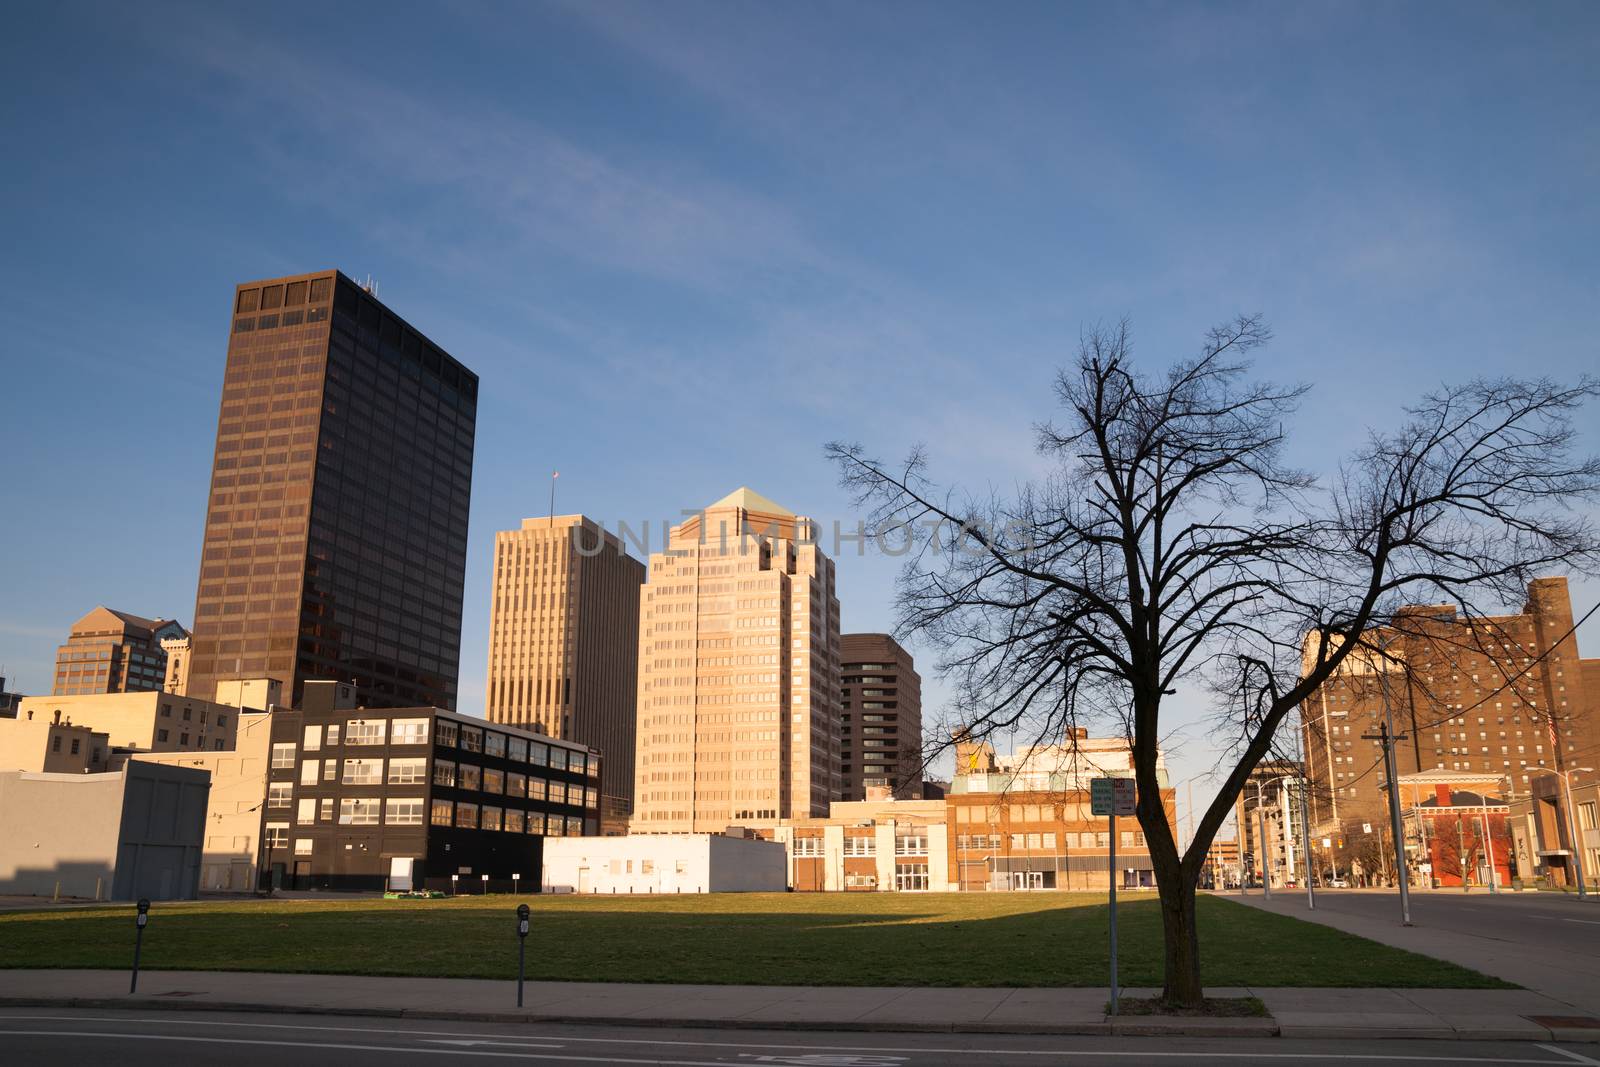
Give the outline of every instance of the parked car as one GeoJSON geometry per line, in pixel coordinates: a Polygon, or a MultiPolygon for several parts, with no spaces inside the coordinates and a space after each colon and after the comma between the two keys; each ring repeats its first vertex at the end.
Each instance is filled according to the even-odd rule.
{"type": "Polygon", "coordinates": [[[1349,881],[1343,878],[1335,878],[1330,880],[1329,885],[1330,888],[1349,888],[1349,881]]]}

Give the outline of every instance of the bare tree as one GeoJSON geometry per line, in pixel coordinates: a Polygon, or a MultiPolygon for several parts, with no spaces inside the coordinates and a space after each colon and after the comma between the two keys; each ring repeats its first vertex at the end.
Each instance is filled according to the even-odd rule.
{"type": "Polygon", "coordinates": [[[1138,813],[1159,887],[1165,935],[1164,996],[1189,1007],[1203,999],[1194,897],[1210,845],[1252,768],[1268,752],[1279,724],[1359,647],[1369,649],[1372,629],[1395,626],[1403,605],[1423,599],[1469,606],[1516,596],[1530,575],[1552,568],[1591,568],[1600,558],[1600,542],[1580,507],[1600,491],[1600,460],[1572,460],[1572,416],[1597,389],[1594,382],[1478,381],[1426,395],[1395,432],[1377,432],[1324,482],[1284,462],[1285,426],[1306,390],[1250,381],[1246,354],[1271,339],[1259,317],[1241,317],[1208,333],[1200,353],[1151,376],[1134,368],[1127,322],[1085,335],[1076,358],[1054,381],[1060,421],[1037,428],[1037,450],[1052,463],[1050,474],[1007,497],[966,495],[933,482],[920,446],[903,463],[883,463],[857,444],[831,442],[826,452],[877,528],[901,524],[923,532],[898,584],[899,629],[940,649],[939,673],[953,684],[962,725],[974,737],[1018,728],[1058,738],[1080,723],[1110,718],[1130,739],[1138,793],[1138,813]],[[1219,769],[1220,786],[1181,855],[1157,783],[1163,700],[1183,681],[1207,685],[1230,754],[1219,769]]]}

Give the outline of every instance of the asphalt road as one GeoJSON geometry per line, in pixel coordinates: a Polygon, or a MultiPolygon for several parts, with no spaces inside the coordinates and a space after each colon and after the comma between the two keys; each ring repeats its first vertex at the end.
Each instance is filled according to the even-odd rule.
{"type": "Polygon", "coordinates": [[[172,1011],[133,1011],[0,1008],[0,1045],[7,1066],[108,1062],[131,1067],[171,1067],[172,1062],[228,1064],[232,1067],[333,1064],[343,1067],[392,1067],[397,1063],[477,1064],[520,1060],[532,1064],[657,1064],[672,1067],[721,1067],[768,1064],[801,1067],[900,1067],[1057,1065],[1123,1067],[1149,1063],[1258,1064],[1262,1067],[1323,1067],[1436,1064],[1600,1065],[1600,1046],[1446,1041],[1292,1041],[1264,1038],[1223,1039],[911,1034],[861,1034],[784,1031],[681,1030],[466,1023],[292,1015],[272,1016],[172,1011]]]}

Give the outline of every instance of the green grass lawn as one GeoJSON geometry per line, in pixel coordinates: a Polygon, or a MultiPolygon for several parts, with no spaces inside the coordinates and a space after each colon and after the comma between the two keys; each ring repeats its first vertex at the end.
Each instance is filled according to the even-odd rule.
{"type": "MultiPolygon", "coordinates": [[[[527,901],[534,909],[528,956],[529,979],[762,984],[993,986],[1101,986],[1107,981],[1107,911],[1103,896],[1084,894],[793,894],[656,897],[467,897],[436,901],[349,899],[175,903],[154,906],[146,933],[142,967],[453,977],[503,978],[515,975],[515,905],[527,901]]],[[[1496,988],[1506,984],[1458,966],[1215,897],[1198,900],[1206,985],[1496,988]]],[[[90,909],[0,913],[0,967],[127,967],[135,933],[131,906],[90,909]]],[[[1141,896],[1119,906],[1121,981],[1126,987],[1161,984],[1161,929],[1155,900],[1141,896]]]]}

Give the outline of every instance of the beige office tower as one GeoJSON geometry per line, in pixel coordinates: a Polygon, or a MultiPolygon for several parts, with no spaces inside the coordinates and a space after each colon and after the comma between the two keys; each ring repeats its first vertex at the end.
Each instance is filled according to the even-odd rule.
{"type": "Polygon", "coordinates": [[[587,745],[602,752],[601,806],[603,823],[621,833],[633,802],[640,589],[645,576],[644,564],[628,555],[619,539],[582,514],[524,520],[521,529],[496,532],[486,703],[487,719],[587,745]]]}
{"type": "Polygon", "coordinates": [[[833,564],[816,544],[811,522],[743,487],[671,530],[666,552],[653,554],[640,608],[637,786],[632,833],[718,833],[729,826],[772,827],[781,819],[826,816],[830,802],[839,798],[839,613],[833,564]]]}

